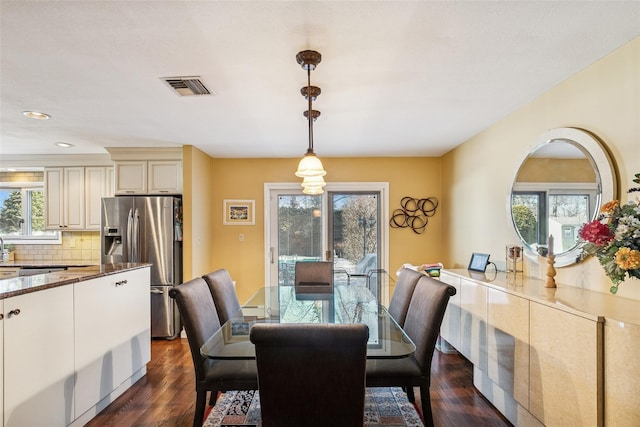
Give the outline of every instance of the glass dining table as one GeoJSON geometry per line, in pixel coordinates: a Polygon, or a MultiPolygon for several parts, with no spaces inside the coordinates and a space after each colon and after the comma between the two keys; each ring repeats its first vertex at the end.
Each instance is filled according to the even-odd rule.
{"type": "Polygon", "coordinates": [[[389,314],[386,308],[382,306],[368,288],[363,286],[334,286],[332,292],[311,292],[297,291],[294,286],[263,287],[243,305],[238,313],[230,318],[200,349],[202,356],[214,359],[255,359],[255,349],[249,338],[249,332],[252,324],[259,323],[366,323],[369,328],[369,339],[367,347],[367,358],[372,359],[397,358],[407,357],[415,352],[415,345],[393,318],[389,314]]]}

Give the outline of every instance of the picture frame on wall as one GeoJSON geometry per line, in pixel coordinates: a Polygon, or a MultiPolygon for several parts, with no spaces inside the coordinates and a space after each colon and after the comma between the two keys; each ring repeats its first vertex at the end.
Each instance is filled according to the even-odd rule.
{"type": "Polygon", "coordinates": [[[255,200],[237,200],[225,199],[223,202],[223,225],[255,225],[255,200]]]}

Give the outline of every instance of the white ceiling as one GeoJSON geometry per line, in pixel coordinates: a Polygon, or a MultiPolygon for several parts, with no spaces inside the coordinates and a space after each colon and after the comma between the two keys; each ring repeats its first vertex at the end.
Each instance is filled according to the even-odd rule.
{"type": "Polygon", "coordinates": [[[214,157],[300,157],[307,147],[306,102],[299,91],[306,83],[306,73],[295,61],[296,52],[307,49],[319,50],[323,57],[310,82],[323,90],[313,107],[323,113],[314,126],[315,151],[320,156],[439,156],[640,34],[640,1],[303,1],[1,1],[1,113],[0,154],[72,154],[105,153],[104,147],[174,147],[190,143],[214,157]],[[214,96],[178,97],[158,78],[173,76],[199,76],[214,96]],[[52,115],[50,120],[38,121],[22,116],[24,110],[38,110],[52,115]],[[75,145],[65,150],[53,145],[60,140],[75,145]]]}

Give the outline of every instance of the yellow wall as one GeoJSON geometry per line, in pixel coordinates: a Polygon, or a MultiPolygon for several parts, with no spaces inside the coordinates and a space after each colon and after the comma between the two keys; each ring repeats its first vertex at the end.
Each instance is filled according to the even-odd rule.
{"type": "Polygon", "coordinates": [[[183,233],[183,280],[187,281],[194,277],[200,276],[211,271],[213,225],[210,215],[214,191],[213,168],[213,159],[193,146],[183,146],[183,216],[184,220],[183,233]]]}
{"type": "MultiPolygon", "coordinates": [[[[604,142],[616,165],[622,202],[632,196],[626,193],[634,174],[640,171],[640,38],[637,38],[557,86],[445,155],[442,160],[443,180],[443,204],[448,208],[443,211],[443,240],[445,244],[443,255],[447,267],[466,267],[471,252],[486,252],[498,259],[504,259],[505,244],[519,242],[510,224],[507,205],[510,188],[519,165],[525,154],[531,150],[538,139],[548,129],[560,127],[576,127],[591,131],[604,142]]],[[[556,280],[559,286],[579,286],[607,293],[611,284],[596,259],[590,259],[577,265],[558,269],[556,280]]],[[[620,286],[618,295],[640,300],[640,280],[629,279],[620,286]]],[[[528,274],[535,276],[541,273],[539,266],[527,264],[528,274]]]]}
{"type": "MultiPolygon", "coordinates": [[[[244,301],[265,283],[264,272],[265,265],[264,234],[264,182],[301,182],[294,175],[299,159],[217,159],[213,159],[213,196],[210,210],[202,213],[211,224],[211,233],[202,234],[202,238],[212,242],[212,263],[209,269],[227,268],[237,284],[237,291],[240,301],[244,301]],[[246,199],[255,200],[255,226],[223,226],[223,199],[246,199]],[[239,240],[240,233],[244,234],[244,241],[239,240]]],[[[400,199],[405,196],[420,198],[431,196],[441,198],[440,159],[432,158],[321,158],[327,172],[326,181],[331,182],[366,181],[373,182],[389,182],[389,212],[399,207],[400,199]]],[[[389,233],[390,259],[389,271],[394,279],[396,270],[405,262],[416,264],[439,261],[441,257],[441,210],[431,219],[425,233],[418,235],[407,229],[391,229],[389,233]]]]}

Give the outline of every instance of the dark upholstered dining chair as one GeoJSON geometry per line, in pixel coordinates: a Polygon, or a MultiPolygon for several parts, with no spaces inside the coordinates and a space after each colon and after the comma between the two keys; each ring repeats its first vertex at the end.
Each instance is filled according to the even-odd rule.
{"type": "Polygon", "coordinates": [[[209,286],[211,294],[215,303],[219,320],[222,325],[232,317],[237,314],[240,309],[240,304],[236,294],[232,279],[229,273],[226,269],[220,269],[202,276],[209,286]]]}
{"type": "Polygon", "coordinates": [[[430,379],[431,363],[437,339],[444,314],[450,297],[456,294],[455,288],[423,274],[419,280],[412,295],[403,329],[416,345],[415,354],[408,357],[397,359],[371,359],[367,361],[367,387],[388,387],[397,386],[405,388],[410,401],[415,402],[413,387],[419,385],[424,421],[426,426],[433,426],[433,421],[430,397],[430,379]]]}
{"type": "Polygon", "coordinates": [[[169,291],[169,295],[176,300],[188,340],[195,369],[196,402],[193,426],[198,427],[202,426],[206,403],[207,391],[211,391],[211,402],[215,404],[215,399],[219,391],[236,390],[257,390],[257,372],[255,360],[214,360],[203,357],[200,352],[200,348],[220,327],[215,305],[208,286],[204,279],[198,277],[182,284],[174,287],[169,291]]]}
{"type": "Polygon", "coordinates": [[[398,273],[398,279],[394,287],[394,290],[389,305],[388,312],[400,326],[403,326],[406,318],[407,312],[414,290],[419,279],[425,275],[409,268],[403,267],[398,273]]]}
{"type": "Polygon", "coordinates": [[[296,292],[309,293],[329,293],[333,292],[333,262],[319,261],[317,262],[296,262],[295,267],[295,288],[296,292]]]}
{"type": "Polygon", "coordinates": [[[367,344],[369,332],[366,324],[273,324],[254,324],[250,331],[250,340],[255,344],[262,423],[263,427],[319,426],[362,426],[364,420],[365,370],[367,344]]]}

